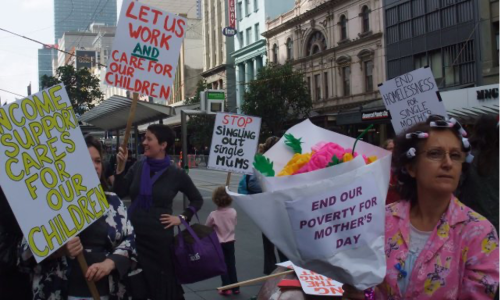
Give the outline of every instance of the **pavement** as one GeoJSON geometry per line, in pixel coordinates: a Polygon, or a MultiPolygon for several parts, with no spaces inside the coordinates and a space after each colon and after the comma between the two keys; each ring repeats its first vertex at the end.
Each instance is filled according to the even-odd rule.
{"type": "MultiPolygon", "coordinates": [[[[236,239],[235,247],[236,265],[238,280],[243,281],[263,276],[263,249],[261,232],[253,222],[237,205],[233,204],[238,214],[238,222],[235,235],[236,239]]],[[[241,291],[240,295],[222,296],[218,294],[216,288],[222,286],[220,277],[216,277],[207,280],[187,285],[183,285],[186,300],[238,299],[243,300],[249,300],[258,294],[262,283],[259,283],[241,287],[241,291]]],[[[201,169],[190,169],[189,174],[193,181],[205,200],[202,208],[198,213],[201,223],[204,223],[210,212],[216,209],[215,205],[211,200],[212,191],[218,186],[224,186],[227,178],[227,173],[213,170],[201,169]]],[[[175,197],[173,210],[175,215],[183,213],[183,195],[180,193],[175,197]]],[[[230,190],[237,191],[237,187],[242,175],[240,174],[231,174],[230,186],[230,190]]],[[[128,199],[124,199],[126,203],[128,199]]]]}

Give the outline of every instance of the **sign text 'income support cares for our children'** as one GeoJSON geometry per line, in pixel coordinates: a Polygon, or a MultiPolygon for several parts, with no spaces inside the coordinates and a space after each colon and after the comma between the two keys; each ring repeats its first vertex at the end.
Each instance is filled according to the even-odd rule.
{"type": "Polygon", "coordinates": [[[92,163],[75,114],[63,84],[57,85],[5,106],[0,107],[0,164],[4,168],[0,172],[0,183],[26,239],[37,261],[39,262],[61,247],[71,237],[76,235],[104,214],[109,206],[92,163]]]}
{"type": "Polygon", "coordinates": [[[125,0],[123,2],[115,37],[105,77],[106,84],[153,97],[165,99],[169,99],[171,92],[171,87],[177,66],[181,44],[186,32],[187,22],[185,18],[148,6],[137,1],[125,0]]]}
{"type": "Polygon", "coordinates": [[[261,119],[257,117],[225,113],[217,113],[214,128],[208,165],[208,168],[238,173],[252,174],[252,167],[258,144],[261,121],[261,119]]]}

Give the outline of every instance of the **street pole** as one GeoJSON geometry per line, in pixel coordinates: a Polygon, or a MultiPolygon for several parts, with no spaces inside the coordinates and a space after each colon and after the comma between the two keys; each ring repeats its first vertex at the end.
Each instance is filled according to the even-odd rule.
{"type": "MultiPolygon", "coordinates": [[[[182,160],[182,167],[184,171],[188,172],[187,166],[187,129],[186,114],[183,109],[182,111],[181,109],[181,120],[182,150],[182,155],[183,153],[182,160]]],[[[183,192],[183,209],[185,210],[187,206],[187,200],[185,195],[183,192]]]]}

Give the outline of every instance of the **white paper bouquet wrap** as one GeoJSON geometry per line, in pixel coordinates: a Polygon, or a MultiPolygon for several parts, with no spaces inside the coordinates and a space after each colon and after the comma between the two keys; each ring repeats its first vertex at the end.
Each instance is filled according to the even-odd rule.
{"type": "MultiPolygon", "coordinates": [[[[294,264],[353,286],[360,290],[375,286],[383,281],[386,271],[384,244],[385,201],[389,184],[391,154],[381,148],[362,142],[358,142],[355,150],[359,155],[354,160],[316,171],[295,175],[279,177],[266,177],[255,170],[264,192],[260,194],[242,195],[228,191],[232,198],[252,219],[263,232],[294,264]],[[367,166],[360,154],[375,155],[379,158],[367,166]]],[[[306,151],[319,142],[334,142],[345,148],[352,148],[355,139],[317,127],[307,120],[287,130],[302,141],[302,148],[306,151]]],[[[295,154],[281,140],[264,155],[272,161],[276,175],[295,154]]]]}

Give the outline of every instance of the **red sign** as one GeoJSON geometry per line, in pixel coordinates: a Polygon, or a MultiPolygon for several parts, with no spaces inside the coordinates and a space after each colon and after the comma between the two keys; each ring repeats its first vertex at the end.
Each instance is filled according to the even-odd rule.
{"type": "Polygon", "coordinates": [[[234,28],[236,28],[236,17],[235,4],[235,0],[228,0],[228,11],[229,27],[234,28]]]}

